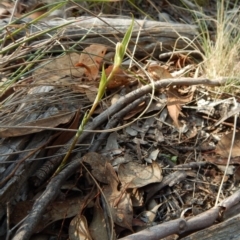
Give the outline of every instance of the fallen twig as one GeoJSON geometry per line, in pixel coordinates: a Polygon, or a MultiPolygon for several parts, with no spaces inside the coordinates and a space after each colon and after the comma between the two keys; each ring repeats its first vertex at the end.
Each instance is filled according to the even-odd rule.
{"type": "Polygon", "coordinates": [[[80,166],[86,156],[79,158],[73,161],[55,177],[50,181],[42,195],[37,199],[33,206],[32,210],[27,217],[21,226],[18,230],[13,238],[13,240],[26,240],[30,238],[33,233],[35,228],[40,220],[48,204],[56,198],[59,192],[58,190],[59,190],[61,186],[67,178],[71,176],[80,166]]]}
{"type": "MultiPolygon", "coordinates": [[[[114,128],[118,124],[119,120],[121,120],[124,116],[135,108],[141,103],[145,101],[147,98],[147,96],[144,96],[140,98],[131,103],[126,107],[119,112],[112,116],[112,117],[109,121],[105,128],[105,130],[108,130],[114,128]]],[[[101,134],[94,145],[92,145],[89,151],[92,152],[93,152],[97,151],[102,142],[102,141],[106,140],[106,139],[110,133],[111,132],[102,132],[101,134]]]]}

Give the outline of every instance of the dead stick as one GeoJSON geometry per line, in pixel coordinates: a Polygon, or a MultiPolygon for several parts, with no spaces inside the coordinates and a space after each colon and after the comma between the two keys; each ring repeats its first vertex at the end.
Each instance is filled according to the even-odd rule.
{"type": "MultiPolygon", "coordinates": [[[[119,112],[112,116],[108,123],[107,124],[104,130],[108,130],[117,126],[119,120],[123,119],[126,115],[128,113],[138,106],[140,103],[144,102],[147,98],[147,96],[144,96],[140,98],[131,103],[126,107],[119,112]]],[[[91,152],[96,152],[99,147],[104,140],[106,140],[110,132],[102,132],[98,138],[95,144],[91,146],[92,147],[88,150],[91,152]]]]}
{"type": "Polygon", "coordinates": [[[81,164],[84,159],[85,156],[83,157],[79,159],[79,158],[72,162],[55,177],[50,181],[42,195],[36,200],[33,206],[32,210],[27,217],[18,230],[13,238],[13,240],[27,240],[30,238],[34,231],[38,223],[41,219],[44,212],[49,203],[55,199],[59,193],[59,191],[58,191],[66,179],[72,175],[76,170],[80,168],[81,164]]]}

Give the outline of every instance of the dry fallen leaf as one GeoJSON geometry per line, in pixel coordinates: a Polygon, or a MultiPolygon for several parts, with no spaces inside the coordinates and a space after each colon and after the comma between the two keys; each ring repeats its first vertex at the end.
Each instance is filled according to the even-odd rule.
{"type": "Polygon", "coordinates": [[[69,98],[72,93],[69,89],[65,88],[49,86],[35,86],[31,87],[31,83],[26,87],[17,84],[16,90],[11,95],[11,100],[2,102],[0,117],[1,124],[0,131],[0,137],[14,137],[44,131],[46,127],[56,127],[62,124],[68,124],[78,110],[81,105],[82,99],[74,98],[69,102],[69,98]],[[64,91],[64,95],[61,93],[64,91]]]}
{"type": "MultiPolygon", "coordinates": [[[[220,157],[218,154],[217,156],[214,152],[214,154],[203,154],[204,159],[208,162],[218,165],[226,165],[228,161],[228,157],[220,157]]],[[[239,164],[240,162],[240,157],[236,157],[231,159],[230,164],[239,164]]]]}
{"type": "Polygon", "coordinates": [[[168,70],[154,62],[155,63],[152,63],[148,66],[147,70],[151,77],[155,80],[159,80],[163,79],[172,78],[172,76],[168,71],[168,70]]]}
{"type": "Polygon", "coordinates": [[[128,163],[119,165],[118,174],[120,182],[122,183],[123,187],[130,188],[137,188],[145,186],[151,183],[160,182],[162,181],[162,171],[159,165],[155,162],[146,166],[146,165],[135,163],[137,162],[130,162],[128,163]]]}
{"type": "Polygon", "coordinates": [[[97,198],[94,207],[94,211],[93,218],[89,227],[89,229],[91,236],[93,239],[94,240],[98,240],[99,238],[100,235],[101,237],[101,239],[108,239],[108,235],[107,231],[106,226],[103,209],[102,208],[100,205],[99,200],[99,198],[97,198]]]}
{"type": "Polygon", "coordinates": [[[89,232],[87,221],[85,217],[85,216],[79,214],[75,216],[70,223],[69,230],[69,239],[72,240],[92,240],[91,236],[89,232]]]}
{"type": "Polygon", "coordinates": [[[48,84],[58,83],[59,79],[61,79],[61,77],[70,76],[78,77],[82,77],[84,73],[84,69],[79,68],[75,67],[75,65],[79,58],[79,54],[75,53],[71,53],[55,59],[51,60],[48,64],[44,64],[34,71],[33,77],[35,81],[35,83],[40,84],[45,84],[50,83],[48,84]]]}
{"type": "Polygon", "coordinates": [[[131,230],[132,232],[132,225],[133,213],[132,204],[130,196],[131,195],[124,190],[126,189],[122,189],[119,191],[118,187],[120,183],[116,174],[111,164],[107,163],[106,164],[106,174],[109,184],[110,185],[105,186],[103,190],[103,192],[108,202],[111,214],[111,216],[116,224],[120,226],[131,230]]]}
{"type": "Polygon", "coordinates": [[[168,97],[167,107],[169,114],[172,119],[175,126],[179,128],[180,126],[178,120],[179,115],[181,111],[181,106],[178,101],[177,92],[173,87],[170,87],[167,93],[168,97]]]}
{"type": "Polygon", "coordinates": [[[83,50],[78,61],[79,62],[75,64],[75,66],[83,68],[84,70],[85,75],[91,79],[95,81],[98,76],[99,70],[99,68],[107,49],[104,45],[97,44],[93,44],[83,50]]]}
{"type": "Polygon", "coordinates": [[[90,152],[86,154],[85,153],[83,161],[86,163],[88,163],[91,167],[92,168],[91,173],[97,180],[103,183],[109,183],[109,182],[106,175],[106,170],[105,165],[108,161],[108,158],[105,157],[97,153],[93,152],[90,152]]]}
{"type": "Polygon", "coordinates": [[[140,103],[135,109],[134,109],[124,116],[123,120],[128,120],[135,116],[136,116],[136,114],[143,112],[143,111],[146,107],[146,106],[145,102],[140,103]]]}
{"type": "MultiPolygon", "coordinates": [[[[168,98],[168,99],[167,107],[169,114],[173,121],[175,126],[179,128],[180,126],[178,120],[179,115],[181,111],[181,105],[187,103],[191,101],[193,96],[193,89],[191,89],[187,95],[188,96],[181,94],[179,90],[173,86],[170,86],[167,92],[168,98]]],[[[171,78],[173,78],[171,74],[168,71],[168,70],[154,62],[148,66],[148,72],[153,79],[156,80],[171,78]]]]}
{"type": "Polygon", "coordinates": [[[23,124],[17,124],[14,122],[8,122],[8,124],[10,124],[8,128],[1,128],[0,131],[0,137],[4,137],[4,138],[8,137],[12,137],[21,136],[33,133],[44,131],[45,126],[46,127],[56,127],[61,124],[65,124],[69,122],[74,117],[75,113],[73,112],[68,111],[64,111],[49,117],[42,119],[26,122],[21,123],[23,124]],[[17,126],[20,128],[11,128],[11,126],[17,126]],[[29,126],[32,128],[25,128],[25,126],[29,126]],[[36,128],[33,127],[37,126],[36,127],[36,128]],[[41,128],[38,127],[43,127],[41,128]]]}
{"type": "MultiPolygon", "coordinates": [[[[232,138],[233,132],[227,134],[223,136],[222,137],[220,141],[219,141],[216,147],[215,152],[222,157],[226,157],[226,159],[229,155],[229,150],[230,152],[232,138]]],[[[235,158],[236,157],[240,157],[240,132],[236,132],[235,137],[235,138],[231,154],[231,157],[235,158]]]]}
{"type": "Polygon", "coordinates": [[[185,104],[191,101],[193,97],[193,95],[195,88],[194,86],[189,89],[187,94],[181,94],[180,90],[173,86],[170,86],[167,92],[168,99],[167,103],[167,107],[169,114],[173,121],[174,125],[178,128],[180,127],[178,119],[179,115],[181,111],[181,105],[185,104]]]}
{"type": "MultiPolygon", "coordinates": [[[[40,222],[37,227],[37,230],[40,231],[44,229],[45,227],[54,222],[62,219],[69,218],[75,216],[79,213],[80,209],[85,203],[86,200],[85,197],[76,197],[72,198],[68,198],[63,201],[55,201],[50,204],[47,208],[45,212],[42,216],[42,220],[40,222]]],[[[12,224],[16,224],[20,222],[23,218],[27,216],[29,212],[32,208],[34,201],[24,201],[16,204],[13,211],[10,219],[12,224]]],[[[90,202],[89,207],[92,207],[93,203],[94,202],[90,202]]]]}
{"type": "Polygon", "coordinates": [[[131,197],[133,207],[142,207],[144,204],[144,192],[142,188],[134,188],[133,190],[132,188],[131,197]]]}
{"type": "Polygon", "coordinates": [[[92,82],[87,82],[87,85],[82,83],[84,82],[80,79],[70,79],[66,77],[63,78],[58,80],[58,84],[55,85],[57,86],[61,86],[66,87],[70,89],[75,93],[81,93],[86,94],[86,96],[90,102],[94,102],[95,99],[98,91],[98,89],[94,83],[92,82]]]}
{"type": "Polygon", "coordinates": [[[141,214],[141,219],[145,222],[150,223],[148,222],[153,222],[158,212],[158,208],[164,203],[161,203],[153,207],[150,211],[146,211],[142,213],[141,214]]]}

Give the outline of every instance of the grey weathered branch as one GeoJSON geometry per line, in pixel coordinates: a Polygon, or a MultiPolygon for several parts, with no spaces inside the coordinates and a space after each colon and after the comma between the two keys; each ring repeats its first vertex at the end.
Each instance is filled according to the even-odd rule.
{"type": "Polygon", "coordinates": [[[214,207],[200,214],[193,217],[187,219],[181,218],[161,224],[145,229],[137,233],[128,236],[120,239],[123,240],[135,240],[150,239],[161,239],[166,237],[172,234],[177,234],[181,236],[183,234],[187,234],[190,232],[202,229],[200,232],[195,232],[191,235],[181,239],[187,240],[198,239],[217,239],[237,239],[240,233],[239,226],[239,222],[240,216],[239,214],[221,223],[213,225],[217,220],[221,212],[226,210],[221,208],[227,204],[229,208],[235,205],[239,204],[240,196],[240,191],[238,190],[231,196],[222,201],[217,207],[214,207]]]}
{"type": "MultiPolygon", "coordinates": [[[[81,17],[79,18],[66,20],[62,19],[54,20],[47,20],[34,25],[29,25],[27,24],[17,36],[12,36],[16,41],[16,37],[19,37],[18,41],[28,41],[32,48],[35,46],[39,45],[42,40],[51,39],[56,42],[56,37],[51,37],[54,35],[61,40],[62,44],[72,45],[77,42],[83,47],[90,44],[104,44],[111,48],[117,42],[122,38],[129,27],[131,23],[131,19],[121,18],[107,18],[101,17],[97,18],[93,17],[81,17]],[[29,41],[25,38],[26,32],[26,26],[31,35],[28,34],[29,41]],[[35,34],[37,38],[32,38],[35,34]],[[64,27],[57,28],[62,25],[64,27]]],[[[132,50],[136,44],[136,54],[139,55],[146,56],[146,53],[157,56],[161,53],[166,52],[175,48],[180,49],[192,49],[189,42],[193,42],[197,35],[197,27],[195,26],[184,24],[162,22],[145,20],[135,20],[133,32],[131,41],[129,45],[129,49],[132,50]],[[139,36],[137,41],[138,34],[139,36]]],[[[14,43],[8,43],[8,46],[2,49],[4,51],[10,48],[14,43]]],[[[2,20],[0,23],[0,28],[7,24],[2,20]]],[[[9,34],[9,31],[4,33],[9,34]]],[[[11,41],[10,36],[9,41],[11,41]]]]}

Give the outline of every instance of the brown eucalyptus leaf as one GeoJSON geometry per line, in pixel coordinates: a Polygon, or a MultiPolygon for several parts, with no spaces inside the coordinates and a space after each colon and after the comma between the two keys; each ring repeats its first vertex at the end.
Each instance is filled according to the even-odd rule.
{"type": "Polygon", "coordinates": [[[107,47],[103,45],[97,44],[93,44],[83,50],[78,61],[75,65],[77,67],[79,67],[84,70],[84,74],[92,80],[96,80],[96,79],[98,76],[99,72],[99,68],[107,49],[107,47]]]}
{"type": "Polygon", "coordinates": [[[22,136],[33,133],[44,131],[44,127],[56,127],[61,124],[65,124],[67,123],[74,117],[75,113],[71,112],[62,112],[64,113],[59,112],[59,114],[46,118],[33,121],[34,122],[27,122],[22,124],[18,124],[17,126],[21,128],[11,128],[11,126],[16,126],[16,123],[14,122],[14,118],[12,123],[8,121],[9,127],[7,128],[0,128],[0,137],[11,137],[22,136]],[[35,126],[38,127],[42,127],[42,129],[38,128],[34,128],[35,126]],[[28,126],[32,128],[26,128],[23,126],[28,126]]]}
{"type": "Polygon", "coordinates": [[[75,66],[79,58],[79,54],[75,53],[71,53],[57,58],[52,60],[48,63],[43,65],[39,68],[34,71],[33,76],[35,83],[42,84],[50,84],[57,83],[60,78],[62,77],[69,76],[82,77],[84,73],[84,70],[75,66]]]}
{"type": "Polygon", "coordinates": [[[173,98],[171,97],[168,103],[167,108],[170,116],[173,121],[174,125],[178,128],[180,127],[178,119],[179,115],[181,111],[181,106],[178,104],[172,104],[173,98]]]}
{"type": "Polygon", "coordinates": [[[162,170],[160,166],[155,162],[146,166],[147,165],[137,163],[135,162],[130,162],[125,164],[121,164],[118,169],[118,176],[120,181],[124,187],[129,188],[137,188],[145,186],[149,184],[157,182],[161,182],[163,177],[162,174],[162,170]]]}

